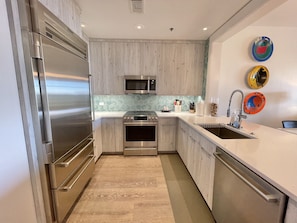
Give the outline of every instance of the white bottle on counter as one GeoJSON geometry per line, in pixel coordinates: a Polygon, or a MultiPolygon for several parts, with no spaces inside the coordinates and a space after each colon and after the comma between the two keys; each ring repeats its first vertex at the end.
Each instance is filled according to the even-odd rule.
{"type": "Polygon", "coordinates": [[[196,115],[199,116],[204,116],[204,102],[201,97],[202,96],[198,96],[198,100],[196,104],[196,115]]]}

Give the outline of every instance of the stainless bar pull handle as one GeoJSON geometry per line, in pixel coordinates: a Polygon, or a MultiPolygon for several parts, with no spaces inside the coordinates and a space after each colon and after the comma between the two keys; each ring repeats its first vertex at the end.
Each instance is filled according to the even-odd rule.
{"type": "Polygon", "coordinates": [[[89,83],[90,99],[91,111],[92,121],[95,121],[95,107],[93,95],[94,89],[93,82],[93,78],[91,74],[88,75],[89,83]]]}
{"type": "Polygon", "coordinates": [[[219,152],[215,152],[214,155],[217,159],[221,162],[231,171],[245,183],[257,193],[264,199],[268,202],[278,202],[280,198],[279,197],[279,196],[272,194],[267,194],[263,192],[256,186],[249,181],[243,176],[238,172],[231,166],[227,163],[220,157],[221,153],[219,152]]]}
{"type": "Polygon", "coordinates": [[[38,59],[37,62],[39,77],[40,85],[41,103],[43,110],[42,114],[43,116],[43,123],[45,142],[48,143],[52,142],[51,122],[49,106],[47,93],[46,88],[46,76],[44,68],[44,64],[42,59],[38,59]]]}
{"type": "Polygon", "coordinates": [[[70,185],[63,186],[60,188],[59,189],[60,191],[64,191],[66,192],[72,189],[73,187],[80,178],[85,171],[88,167],[91,162],[93,162],[94,158],[94,155],[90,155],[88,156],[90,160],[88,162],[80,172],[78,176],[72,181],[70,185]]]}
{"type": "Polygon", "coordinates": [[[68,161],[67,162],[63,162],[57,163],[57,166],[63,167],[67,167],[81,154],[90,144],[94,142],[94,139],[88,139],[91,141],[86,145],[74,156],[68,161]]]}

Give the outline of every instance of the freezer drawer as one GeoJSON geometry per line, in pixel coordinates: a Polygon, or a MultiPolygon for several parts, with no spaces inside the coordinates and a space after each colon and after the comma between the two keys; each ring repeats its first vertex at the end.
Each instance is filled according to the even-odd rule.
{"type": "Polygon", "coordinates": [[[286,196],[274,187],[227,154],[220,150],[214,154],[216,158],[215,163],[215,175],[214,184],[213,207],[212,212],[217,223],[262,223],[266,222],[273,223],[279,223],[283,222],[284,211],[287,198],[286,196]]]}
{"type": "Polygon", "coordinates": [[[58,222],[62,222],[65,217],[76,200],[81,192],[82,192],[85,186],[91,177],[94,170],[95,163],[94,162],[94,155],[90,155],[86,160],[81,167],[71,178],[58,188],[55,190],[53,190],[53,195],[55,202],[55,209],[57,220],[58,222]]]}
{"type": "Polygon", "coordinates": [[[52,164],[51,165],[51,178],[52,188],[54,189],[60,186],[81,164],[86,158],[89,154],[93,153],[93,143],[94,139],[91,138],[86,140],[80,144],[74,149],[65,156],[60,159],[56,162],[52,164]]]}

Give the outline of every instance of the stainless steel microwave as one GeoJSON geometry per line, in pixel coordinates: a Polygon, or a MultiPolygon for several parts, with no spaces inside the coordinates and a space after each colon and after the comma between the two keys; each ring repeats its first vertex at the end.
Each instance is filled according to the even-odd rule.
{"type": "Polygon", "coordinates": [[[155,94],[157,93],[156,76],[135,76],[129,75],[131,76],[125,76],[124,79],[124,90],[126,94],[155,94]]]}

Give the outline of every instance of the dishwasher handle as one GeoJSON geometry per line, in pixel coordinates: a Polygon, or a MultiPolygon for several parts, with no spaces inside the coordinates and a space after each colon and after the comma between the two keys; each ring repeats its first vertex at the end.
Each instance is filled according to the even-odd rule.
{"type": "Polygon", "coordinates": [[[272,202],[274,203],[279,201],[280,199],[280,197],[276,195],[272,194],[265,193],[261,191],[258,187],[248,180],[237,171],[220,157],[221,154],[223,154],[219,152],[215,152],[214,155],[219,161],[223,164],[238,177],[251,188],[259,195],[268,202],[272,202]]]}

